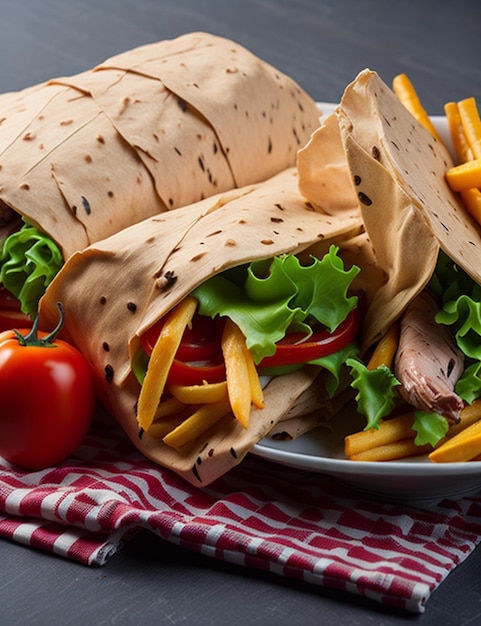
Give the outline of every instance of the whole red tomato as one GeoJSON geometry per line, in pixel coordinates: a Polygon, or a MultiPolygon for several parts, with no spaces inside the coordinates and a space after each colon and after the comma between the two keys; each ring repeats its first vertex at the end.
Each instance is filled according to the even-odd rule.
{"type": "Polygon", "coordinates": [[[19,331],[11,330],[0,333],[0,456],[20,467],[33,470],[46,468],[56,464],[68,457],[80,445],[92,422],[95,404],[93,381],[89,365],[84,356],[71,345],[55,338],[62,323],[50,334],[38,330],[35,322],[33,328],[19,331]]]}

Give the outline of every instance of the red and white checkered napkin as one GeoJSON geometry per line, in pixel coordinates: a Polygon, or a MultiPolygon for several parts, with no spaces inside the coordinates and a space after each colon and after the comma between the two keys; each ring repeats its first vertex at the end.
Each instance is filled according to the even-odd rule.
{"type": "Polygon", "coordinates": [[[102,565],[140,528],[148,529],[169,541],[213,557],[303,580],[309,583],[342,589],[413,612],[422,612],[429,597],[451,570],[472,552],[481,536],[481,497],[441,503],[427,511],[361,499],[350,492],[341,492],[338,484],[311,473],[286,469],[250,456],[226,476],[206,488],[196,489],[174,474],[143,459],[118,430],[92,431],[76,455],[55,469],[26,473],[0,463],[0,536],[91,565],[102,565]]]}

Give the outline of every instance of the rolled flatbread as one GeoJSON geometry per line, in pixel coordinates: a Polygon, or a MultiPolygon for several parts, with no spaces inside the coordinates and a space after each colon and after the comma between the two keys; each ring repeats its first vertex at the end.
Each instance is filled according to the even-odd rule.
{"type": "MultiPolygon", "coordinates": [[[[361,220],[357,206],[352,212],[344,210],[338,218],[316,209],[301,197],[297,188],[297,171],[290,168],[264,182],[214,197],[173,212],[148,219],[73,255],[50,286],[40,305],[40,325],[49,327],[58,317],[56,302],[61,301],[65,308],[64,336],[81,350],[92,364],[99,396],[107,409],[117,420],[137,447],[149,458],[160,464],[171,468],[194,484],[205,485],[229,470],[297,403],[309,399],[305,411],[313,411],[312,393],[302,397],[319,375],[319,367],[305,367],[290,374],[273,377],[264,391],[265,408],[252,410],[249,427],[245,428],[228,415],[192,444],[176,451],[146,432],[140,440],[136,414],[140,386],[132,370],[132,363],[140,344],[140,336],[208,278],[232,267],[286,253],[293,253],[299,256],[326,251],[331,243],[341,244],[361,234],[361,220]]],[[[319,402],[325,396],[319,385],[319,402]]]]}
{"type": "Polygon", "coordinates": [[[0,95],[2,118],[0,129],[0,232],[19,214],[55,240],[66,259],[74,252],[144,219],[228,190],[264,180],[295,164],[297,150],[302,147],[318,124],[319,112],[314,102],[295,82],[236,43],[220,37],[200,32],[139,47],[111,58],[94,68],[75,76],[57,78],[19,92],[0,95]]]}

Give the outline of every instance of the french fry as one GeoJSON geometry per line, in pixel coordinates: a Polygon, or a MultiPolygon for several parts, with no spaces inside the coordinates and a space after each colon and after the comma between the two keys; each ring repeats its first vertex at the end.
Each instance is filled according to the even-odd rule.
{"type": "Polygon", "coordinates": [[[197,307],[197,301],[191,297],[187,297],[174,308],[169,314],[153,349],[139,397],[137,415],[137,420],[140,432],[148,430],[154,420],[155,414],[166,384],[168,374],[186,327],[191,321],[197,307]]]}
{"type": "Polygon", "coordinates": [[[202,405],[163,438],[164,443],[173,448],[179,449],[195,440],[231,411],[229,400],[226,399],[218,403],[202,405]]]}
{"type": "Polygon", "coordinates": [[[477,399],[471,404],[464,407],[460,414],[460,421],[449,428],[446,436],[450,438],[456,435],[469,426],[474,423],[481,419],[481,399],[477,399]]]}
{"type": "Polygon", "coordinates": [[[456,155],[459,161],[464,162],[468,161],[474,158],[473,154],[466,136],[460,114],[458,104],[455,102],[449,102],[445,104],[444,109],[448,125],[450,135],[456,155]]]}
{"type": "Polygon", "coordinates": [[[476,159],[470,160],[449,169],[446,173],[447,180],[452,190],[457,192],[481,187],[481,159],[476,159]]]}
{"type": "Polygon", "coordinates": [[[413,423],[413,413],[412,411],[381,422],[378,429],[372,428],[354,433],[345,437],[344,444],[345,453],[348,458],[352,458],[368,450],[397,442],[404,439],[414,439],[417,433],[412,429],[413,423]]]}
{"type": "Polygon", "coordinates": [[[184,418],[182,415],[176,415],[174,416],[170,416],[164,419],[154,421],[150,427],[148,432],[150,436],[158,439],[162,439],[176,428],[183,422],[184,418]]]}
{"type": "Polygon", "coordinates": [[[264,408],[264,402],[263,391],[261,386],[259,377],[252,355],[246,345],[244,343],[244,355],[249,377],[250,395],[252,404],[257,408],[261,409],[264,408]]]}
{"type": "MultiPolygon", "coordinates": [[[[444,108],[450,134],[456,156],[461,163],[469,162],[475,158],[473,151],[467,137],[461,116],[459,104],[455,102],[447,102],[444,108]]],[[[466,208],[476,221],[481,224],[481,191],[476,187],[468,189],[464,189],[460,191],[461,198],[466,208]]],[[[469,120],[472,104],[472,100],[471,103],[461,105],[464,109],[464,119],[469,120]]]]}
{"type": "Polygon", "coordinates": [[[410,112],[421,125],[429,131],[432,136],[442,143],[441,139],[429,116],[423,107],[419,98],[410,80],[406,74],[400,74],[394,77],[392,86],[394,92],[400,101],[410,112]]]}
{"type": "Polygon", "coordinates": [[[474,96],[458,102],[459,113],[465,134],[471,150],[473,157],[477,159],[481,158],[481,121],[474,96]]]}
{"type": "Polygon", "coordinates": [[[227,382],[223,381],[218,383],[207,383],[200,385],[186,385],[174,384],[169,386],[169,390],[176,399],[182,403],[187,404],[210,404],[219,402],[227,398],[227,382]]]}
{"type": "Polygon", "coordinates": [[[390,443],[365,450],[348,458],[353,461],[370,462],[376,462],[391,461],[395,460],[423,454],[432,450],[431,445],[419,446],[414,443],[414,438],[410,437],[405,439],[400,440],[390,443]]]}
{"type": "Polygon", "coordinates": [[[182,402],[175,397],[171,397],[166,400],[159,403],[154,416],[154,422],[158,420],[177,415],[185,408],[185,403],[182,402]]]}
{"type": "Polygon", "coordinates": [[[246,360],[245,338],[236,324],[232,320],[227,319],[224,329],[222,339],[222,351],[225,363],[228,395],[233,414],[238,421],[247,429],[249,421],[251,402],[251,386],[249,372],[249,367],[246,360]]]}
{"type": "Polygon", "coordinates": [[[398,346],[400,329],[398,323],[393,323],[385,335],[381,338],[367,364],[367,369],[374,370],[379,366],[384,365],[390,369],[398,346]]]}
{"type": "Polygon", "coordinates": [[[467,462],[478,456],[481,452],[481,420],[478,420],[454,436],[449,438],[440,446],[433,450],[429,456],[430,460],[435,463],[458,462],[467,462]]]}

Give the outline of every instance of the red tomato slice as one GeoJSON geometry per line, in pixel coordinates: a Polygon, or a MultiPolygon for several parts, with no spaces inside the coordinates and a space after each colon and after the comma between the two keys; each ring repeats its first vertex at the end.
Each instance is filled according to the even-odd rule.
{"type": "Polygon", "coordinates": [[[220,359],[191,362],[184,362],[174,358],[168,377],[169,384],[194,385],[201,385],[204,381],[208,383],[214,383],[221,382],[226,379],[225,366],[221,356],[220,359]]]}
{"type": "Polygon", "coordinates": [[[358,307],[348,314],[346,318],[333,333],[323,328],[314,331],[312,336],[306,341],[302,342],[303,333],[290,333],[277,343],[276,351],[273,356],[266,357],[259,363],[259,367],[264,368],[301,364],[335,353],[348,345],[356,337],[360,324],[360,313],[358,307]]]}
{"type": "MultiPolygon", "coordinates": [[[[180,345],[175,357],[183,362],[198,361],[203,361],[210,358],[216,352],[219,350],[223,321],[218,319],[213,320],[212,318],[206,316],[196,315],[193,320],[191,327],[186,328],[180,345]]],[[[164,324],[164,320],[162,319],[144,333],[141,338],[141,343],[144,350],[150,357],[154,346],[164,324]]]]}

